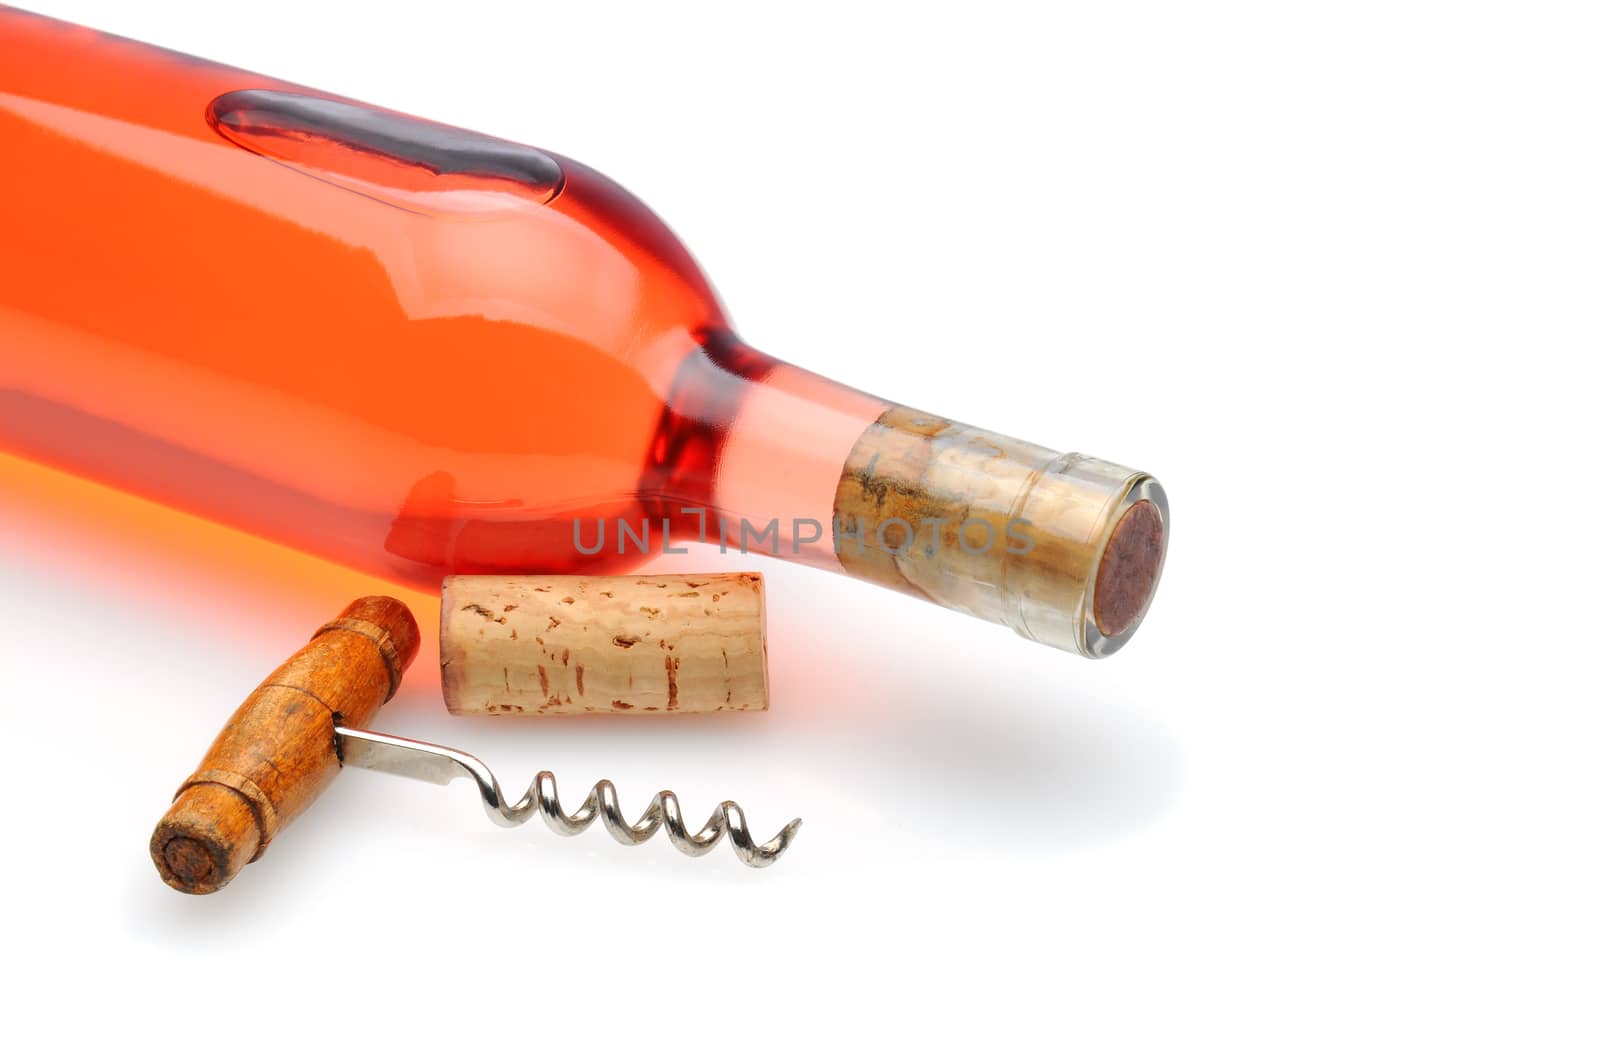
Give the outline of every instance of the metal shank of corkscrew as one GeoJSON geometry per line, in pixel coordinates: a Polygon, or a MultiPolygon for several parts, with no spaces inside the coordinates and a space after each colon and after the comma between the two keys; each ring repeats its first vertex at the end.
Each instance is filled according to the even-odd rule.
{"type": "Polygon", "coordinates": [[[334,728],[343,763],[442,785],[461,777],[475,782],[486,814],[497,826],[516,827],[538,814],[555,833],[566,836],[580,834],[599,819],[614,839],[625,845],[637,845],[654,836],[663,825],[673,846],[688,856],[701,856],[713,849],[726,833],[740,861],[753,868],[769,867],[781,856],[800,829],[801,819],[794,819],[766,844],[755,844],[739,805],[724,800],[699,832],[689,833],[675,795],[668,790],[657,793],[641,817],[631,826],[623,816],[615,788],[608,779],[596,783],[581,806],[570,816],[562,810],[553,773],[540,771],[520,801],[509,803],[496,777],[480,759],[459,750],[391,735],[340,726],[334,728]]]}

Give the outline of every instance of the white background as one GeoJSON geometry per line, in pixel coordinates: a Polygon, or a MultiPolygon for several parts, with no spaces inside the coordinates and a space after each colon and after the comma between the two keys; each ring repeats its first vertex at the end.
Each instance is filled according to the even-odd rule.
{"type": "Polygon", "coordinates": [[[568,154],[612,174],[667,217],[714,278],[747,339],[770,352],[912,405],[1155,471],[1171,492],[1176,530],[1164,586],[1142,634],[1116,659],[1089,663],[870,587],[781,563],[769,565],[774,708],[765,718],[455,721],[438,706],[436,655],[425,653],[380,727],[474,750],[509,780],[552,768],[573,796],[604,774],[630,807],[671,786],[692,818],[733,796],[764,835],[798,814],[806,827],[782,864],[751,873],[725,850],[689,862],[660,839],[639,849],[487,824],[470,793],[352,771],[222,894],[196,900],[162,886],[144,848],[165,803],[244,692],[371,579],[230,533],[184,556],[170,545],[188,518],[0,457],[0,701],[5,707],[5,1036],[13,1059],[70,1049],[205,1058],[696,1058],[1596,1059],[1597,962],[1594,383],[1600,245],[1597,37],[1591,5],[1538,3],[686,4],[35,3],[47,13],[568,154]]]}

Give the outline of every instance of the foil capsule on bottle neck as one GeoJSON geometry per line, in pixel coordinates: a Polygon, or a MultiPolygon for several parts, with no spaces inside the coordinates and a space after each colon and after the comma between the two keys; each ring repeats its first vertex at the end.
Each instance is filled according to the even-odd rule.
{"type": "Polygon", "coordinates": [[[1169,520],[1166,495],[1150,475],[1090,456],[1056,451],[904,407],[892,406],[860,437],[847,462],[836,494],[834,543],[837,560],[850,574],[1013,629],[1025,638],[1093,658],[1108,656],[1124,646],[1141,624],[1158,585],[1165,556],[1169,520]]]}

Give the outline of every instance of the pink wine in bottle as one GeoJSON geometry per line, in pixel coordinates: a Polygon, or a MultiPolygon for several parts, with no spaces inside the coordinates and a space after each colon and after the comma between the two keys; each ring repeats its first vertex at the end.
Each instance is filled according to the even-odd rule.
{"type": "Polygon", "coordinates": [[[699,539],[830,568],[1013,628],[1025,637],[1097,658],[1118,649],[1140,624],[1160,575],[1169,523],[1164,495],[1152,476],[1097,459],[1054,451],[884,401],[762,354],[740,341],[694,261],[661,221],[621,187],[581,164],[534,148],[439,124],[12,9],[0,10],[0,447],[389,578],[434,589],[444,574],[628,569],[674,542],[699,539]]]}

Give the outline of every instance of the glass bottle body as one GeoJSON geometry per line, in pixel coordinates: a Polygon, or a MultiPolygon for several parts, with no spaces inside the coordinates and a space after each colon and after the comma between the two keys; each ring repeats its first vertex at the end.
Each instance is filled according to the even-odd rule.
{"type": "MultiPolygon", "coordinates": [[[[339,128],[271,135],[268,123],[229,129],[227,97],[277,98],[302,98],[298,87],[23,13],[0,12],[0,137],[10,161],[0,178],[9,248],[0,262],[0,326],[13,353],[1,371],[6,445],[78,472],[423,587],[452,571],[542,571],[627,566],[662,548],[661,519],[718,534],[714,482],[728,432],[752,385],[774,374],[797,380],[812,425],[838,423],[838,454],[790,453],[835,479],[849,446],[883,404],[764,357],[734,339],[710,286],[667,228],[634,198],[585,166],[522,149],[559,167],[556,194],[529,193],[528,167],[441,174],[427,148],[452,131],[408,118],[380,156],[339,128]]],[[[785,500],[772,517],[830,520],[830,498],[785,500]]],[[[445,144],[466,165],[480,145],[445,144]]],[[[801,555],[829,563],[820,546],[801,555]]]]}

